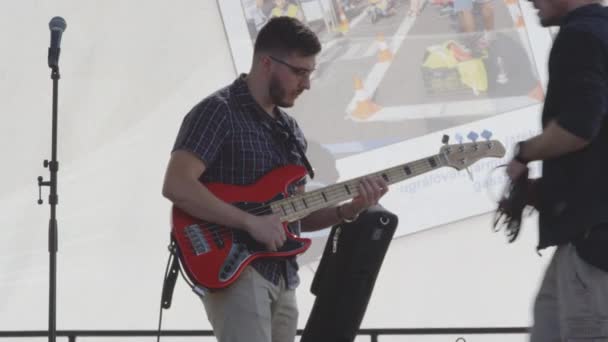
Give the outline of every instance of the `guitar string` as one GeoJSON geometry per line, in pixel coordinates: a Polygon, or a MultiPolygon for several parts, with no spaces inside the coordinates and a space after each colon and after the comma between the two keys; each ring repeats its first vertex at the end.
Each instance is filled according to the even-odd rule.
{"type": "MultiPolygon", "coordinates": [[[[345,189],[341,186],[347,183],[351,183],[356,182],[356,179],[343,183],[332,185],[329,190],[323,191],[318,190],[308,193],[309,196],[313,196],[312,194],[316,192],[320,193],[325,193],[326,197],[330,198],[340,193],[341,195],[345,189]]],[[[213,223],[208,223],[206,227],[209,229],[217,229],[212,232],[204,233],[206,238],[207,236],[215,234],[221,234],[232,231],[234,229],[213,223]]],[[[313,207],[317,205],[323,206],[330,202],[335,201],[333,200],[326,201],[321,195],[317,195],[311,204],[313,207]]],[[[261,205],[263,206],[256,207],[246,211],[255,215],[260,214],[266,211],[269,205],[261,205]]],[[[421,166],[422,162],[418,162],[418,166],[411,162],[412,168],[416,171],[412,173],[418,173],[421,171],[430,171],[436,168],[425,166],[420,170],[419,166],[421,166]]],[[[390,171],[380,172],[378,174],[393,172],[398,171],[400,176],[402,174],[401,169],[405,166],[400,166],[395,168],[387,169],[390,171]]],[[[291,199],[287,198],[284,200],[288,201],[291,199]]],[[[288,212],[285,216],[290,216],[288,212]]]]}
{"type": "MultiPolygon", "coordinates": [[[[368,176],[382,175],[387,174],[399,177],[406,173],[407,177],[397,180],[395,183],[447,165],[444,160],[442,161],[439,154],[401,165],[370,174],[368,176]],[[404,171],[407,166],[412,170],[412,175],[409,175],[404,171]],[[437,163],[435,166],[430,165],[431,158],[437,163]]],[[[348,184],[352,186],[352,184],[362,177],[329,186],[328,190],[322,191],[321,189],[312,191],[306,194],[307,198],[312,198],[312,202],[308,203],[312,207],[320,205],[319,209],[331,202],[339,203],[339,200],[326,200],[327,197],[331,198],[335,195],[341,195],[344,190],[344,185],[348,184]],[[325,198],[320,194],[326,194],[325,198]]],[[[217,229],[213,232],[203,232],[204,237],[207,238],[211,235],[216,234],[222,234],[226,232],[230,232],[235,228],[226,227],[222,225],[213,223],[207,223],[207,229],[217,229]]],[[[250,210],[244,210],[255,215],[268,211],[268,207],[273,203],[266,205],[261,205],[250,210]]],[[[289,204],[294,203],[294,198],[286,198],[275,202],[275,203],[283,201],[289,204]]],[[[290,216],[290,212],[282,216],[290,216]]],[[[281,209],[288,212],[292,210],[281,209]]],[[[296,214],[297,209],[292,213],[296,214]]],[[[358,187],[355,191],[358,191],[358,187]]],[[[311,211],[319,210],[317,209],[311,211]]]]}
{"type": "MultiPolygon", "coordinates": [[[[406,177],[393,182],[394,183],[402,181],[419,175],[420,174],[449,165],[446,161],[439,158],[445,154],[442,153],[424,158],[409,163],[403,164],[377,172],[370,174],[369,176],[398,173],[388,178],[396,176],[401,178],[405,172],[406,177]],[[405,171],[406,166],[412,170],[411,176],[405,171]],[[429,162],[432,158],[438,165],[432,166],[429,162]]],[[[320,189],[309,192],[305,194],[310,199],[312,196],[313,201],[309,203],[312,207],[320,204],[320,208],[327,205],[329,201],[318,195],[323,193],[327,196],[332,197],[338,192],[343,193],[344,185],[349,184],[351,185],[362,177],[350,180],[329,186],[325,192],[320,189]]],[[[227,232],[231,232],[235,229],[218,224],[205,222],[207,225],[207,230],[212,229],[216,229],[214,232],[201,230],[205,239],[209,239],[209,235],[220,235],[227,232]]],[[[270,204],[261,205],[246,211],[255,215],[262,213],[267,211],[268,207],[279,202],[283,201],[289,204],[294,203],[294,198],[285,198],[270,204]]],[[[489,142],[488,149],[493,149],[494,142],[489,142]]],[[[296,207],[294,214],[298,211],[296,207]]],[[[287,214],[283,216],[288,216],[291,214],[287,214]]],[[[338,199],[335,203],[339,203],[338,199]]],[[[358,191],[358,186],[355,191],[358,191]]],[[[311,211],[319,210],[317,209],[311,211]]]]}
{"type": "MultiPolygon", "coordinates": [[[[429,165],[428,159],[434,158],[437,162],[437,155],[427,158],[391,168],[367,175],[372,176],[386,174],[397,174],[392,177],[405,175],[409,176],[399,181],[407,179],[422,173],[436,169],[444,165],[439,161],[435,167],[429,165]],[[404,170],[408,166],[412,171],[412,175],[408,175],[404,170]]],[[[321,194],[324,193],[328,199],[336,195],[341,195],[344,191],[344,185],[356,182],[360,177],[358,178],[329,186],[326,191],[316,190],[306,193],[306,196],[312,197],[312,202],[307,202],[311,208],[318,205],[322,206],[334,201],[330,199],[327,202],[321,194]]],[[[231,232],[234,228],[226,227],[222,225],[208,222],[205,228],[215,230],[207,232],[203,231],[203,235],[207,238],[216,234],[220,235],[226,232],[231,232]]],[[[255,207],[245,211],[252,214],[257,215],[268,211],[268,208],[271,204],[255,207]]],[[[278,201],[292,201],[294,199],[286,198],[278,201]]],[[[288,216],[291,214],[288,213],[281,216],[288,216]]],[[[358,188],[352,192],[358,192],[358,188]]]]}

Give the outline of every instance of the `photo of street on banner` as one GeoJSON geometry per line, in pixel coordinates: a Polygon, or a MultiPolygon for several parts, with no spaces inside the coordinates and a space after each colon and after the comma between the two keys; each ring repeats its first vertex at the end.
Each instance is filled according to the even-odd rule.
{"type": "MultiPolygon", "coordinates": [[[[235,69],[235,75],[248,72],[257,33],[273,16],[297,17],[316,33],[322,43],[322,50],[316,57],[316,69],[311,75],[311,88],[302,94],[287,112],[295,117],[308,139],[308,154],[317,176],[306,188],[314,188],[357,177],[395,164],[436,154],[442,146],[442,134],[450,135],[449,144],[496,139],[509,149],[515,140],[520,140],[534,133],[529,128],[537,123],[544,95],[537,45],[550,38],[548,30],[540,30],[536,22],[526,23],[526,12],[517,0],[223,0],[218,2],[235,69]]],[[[495,210],[495,203],[489,194],[499,193],[504,185],[501,173],[490,172],[504,160],[494,158],[481,161],[465,172],[458,172],[448,168],[434,171],[395,186],[383,199],[383,206],[402,216],[396,237],[495,210]],[[450,193],[460,194],[468,200],[455,203],[450,193]]]]}
{"type": "Polygon", "coordinates": [[[227,0],[219,2],[237,73],[248,72],[253,43],[259,29],[273,16],[293,16],[304,22],[318,34],[324,48],[317,58],[317,70],[313,73],[311,89],[304,93],[290,112],[296,117],[309,137],[330,151],[337,158],[361,152],[541,103],[543,95],[521,10],[516,0],[227,0]]]}

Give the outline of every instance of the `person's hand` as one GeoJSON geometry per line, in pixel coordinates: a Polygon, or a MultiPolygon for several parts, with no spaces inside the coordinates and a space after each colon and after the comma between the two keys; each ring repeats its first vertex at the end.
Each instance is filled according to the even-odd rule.
{"type": "Polygon", "coordinates": [[[359,193],[348,205],[349,208],[344,210],[344,215],[348,218],[356,217],[362,211],[374,205],[378,204],[379,199],[387,193],[388,187],[386,183],[382,178],[378,177],[373,178],[369,177],[363,177],[359,185],[359,193]]]}
{"type": "Polygon", "coordinates": [[[508,176],[512,182],[516,181],[519,178],[525,173],[527,178],[527,173],[528,169],[527,164],[530,160],[522,157],[524,146],[526,145],[526,141],[519,141],[514,147],[514,155],[510,162],[508,163],[507,167],[506,172],[508,176]]]}
{"type": "Polygon", "coordinates": [[[266,246],[269,251],[276,252],[281,247],[282,247],[287,238],[285,230],[278,214],[273,214],[269,215],[257,216],[252,215],[246,223],[246,231],[258,242],[266,246]]]}
{"type": "Polygon", "coordinates": [[[506,172],[509,178],[513,181],[517,180],[527,169],[527,165],[515,159],[513,159],[508,163],[507,167],[506,172]]]}

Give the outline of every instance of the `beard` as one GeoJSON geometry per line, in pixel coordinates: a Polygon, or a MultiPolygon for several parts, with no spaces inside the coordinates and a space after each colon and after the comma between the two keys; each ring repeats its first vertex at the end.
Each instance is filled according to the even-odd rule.
{"type": "Polygon", "coordinates": [[[293,102],[289,102],[286,100],[287,96],[287,92],[278,79],[275,75],[272,75],[269,82],[269,88],[268,90],[270,98],[276,106],[281,107],[287,108],[293,106],[293,102]]]}

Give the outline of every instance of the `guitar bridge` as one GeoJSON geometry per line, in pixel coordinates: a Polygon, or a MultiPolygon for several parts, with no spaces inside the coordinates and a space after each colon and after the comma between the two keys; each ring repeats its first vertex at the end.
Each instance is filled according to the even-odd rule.
{"type": "Polygon", "coordinates": [[[194,224],[185,228],[185,234],[190,243],[192,248],[195,255],[201,255],[206,253],[210,251],[210,248],[204,236],[204,234],[201,228],[198,224],[194,224]]]}

